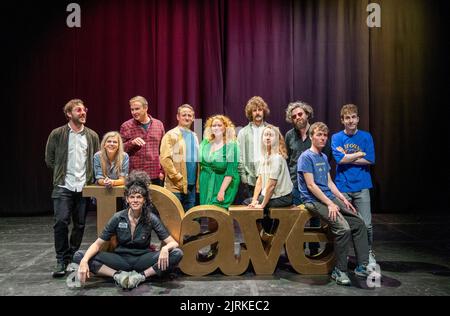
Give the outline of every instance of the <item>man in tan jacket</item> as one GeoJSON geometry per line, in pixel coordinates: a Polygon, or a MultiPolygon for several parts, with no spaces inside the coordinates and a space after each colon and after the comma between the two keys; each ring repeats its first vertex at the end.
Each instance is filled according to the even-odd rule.
{"type": "Polygon", "coordinates": [[[198,174],[199,170],[198,163],[198,154],[199,144],[197,136],[190,128],[194,120],[194,108],[188,104],[183,104],[178,108],[177,115],[178,126],[168,131],[162,139],[160,150],[160,163],[164,170],[165,176],[164,187],[174,193],[183,205],[185,212],[196,205],[196,194],[198,186],[198,174]]]}

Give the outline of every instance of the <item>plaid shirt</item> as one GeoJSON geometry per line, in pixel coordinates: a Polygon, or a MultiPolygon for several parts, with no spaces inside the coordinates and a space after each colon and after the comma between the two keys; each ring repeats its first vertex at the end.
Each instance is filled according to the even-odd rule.
{"type": "Polygon", "coordinates": [[[127,121],[122,124],[120,129],[120,133],[124,143],[124,150],[128,153],[130,162],[129,167],[129,171],[136,170],[143,170],[149,175],[151,179],[159,178],[159,173],[164,173],[159,161],[159,151],[161,140],[165,133],[164,127],[162,122],[149,116],[151,120],[149,125],[147,131],[142,127],[141,123],[135,120],[134,118],[127,121]],[[132,144],[132,140],[140,136],[145,141],[145,145],[141,147],[132,144]]]}

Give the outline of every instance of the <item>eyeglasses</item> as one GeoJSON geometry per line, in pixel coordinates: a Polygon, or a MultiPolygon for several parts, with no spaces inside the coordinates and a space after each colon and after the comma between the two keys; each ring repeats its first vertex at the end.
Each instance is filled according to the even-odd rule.
{"type": "Polygon", "coordinates": [[[298,117],[299,118],[303,116],[303,114],[298,113],[296,114],[291,114],[292,119],[296,119],[298,117]]]}
{"type": "Polygon", "coordinates": [[[75,108],[72,110],[79,114],[80,113],[84,111],[86,113],[88,112],[88,108],[86,107],[82,108],[84,107],[79,107],[75,108]]]}

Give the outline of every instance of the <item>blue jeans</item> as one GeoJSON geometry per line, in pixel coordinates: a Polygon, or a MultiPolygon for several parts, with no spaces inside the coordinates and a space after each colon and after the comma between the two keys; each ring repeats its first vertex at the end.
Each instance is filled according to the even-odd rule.
{"type": "Polygon", "coordinates": [[[185,212],[189,211],[188,210],[196,205],[196,185],[194,184],[189,184],[188,187],[187,194],[175,192],[173,192],[175,195],[180,201],[183,206],[185,212]]]}
{"type": "Polygon", "coordinates": [[[373,239],[373,228],[371,218],[371,205],[370,194],[369,189],[364,189],[357,192],[351,192],[343,193],[347,200],[353,204],[364,221],[365,225],[366,225],[368,237],[369,249],[372,249],[373,239]]]}

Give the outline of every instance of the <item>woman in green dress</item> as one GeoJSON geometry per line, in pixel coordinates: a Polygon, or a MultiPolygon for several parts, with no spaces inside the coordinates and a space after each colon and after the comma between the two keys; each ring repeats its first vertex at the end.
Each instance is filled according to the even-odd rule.
{"type": "MultiPolygon", "coordinates": [[[[216,115],[209,118],[205,125],[204,139],[199,146],[200,176],[199,182],[200,200],[200,205],[215,205],[227,209],[233,202],[238,191],[240,177],[238,172],[239,148],[237,144],[234,124],[229,118],[223,115],[216,115]]],[[[200,256],[201,260],[208,261],[213,259],[217,253],[217,243],[213,243],[210,249],[206,256],[200,256]]],[[[208,230],[212,232],[217,230],[217,222],[212,220],[208,220],[208,230]]]]}
{"type": "Polygon", "coordinates": [[[231,120],[227,117],[223,115],[216,115],[209,118],[206,123],[204,139],[201,143],[199,152],[200,168],[200,204],[205,205],[215,205],[227,209],[233,202],[238,191],[239,183],[240,179],[238,171],[239,149],[236,140],[235,127],[231,120]]]}

